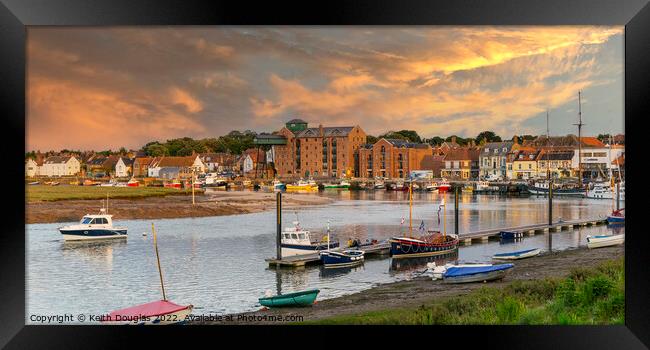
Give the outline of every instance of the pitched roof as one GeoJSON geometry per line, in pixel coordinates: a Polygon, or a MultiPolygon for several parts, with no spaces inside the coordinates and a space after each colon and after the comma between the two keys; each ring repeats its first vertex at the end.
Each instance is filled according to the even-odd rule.
{"type": "Polygon", "coordinates": [[[254,163],[260,162],[264,162],[266,158],[266,152],[263,150],[259,150],[259,154],[257,148],[251,148],[244,151],[244,158],[246,156],[245,155],[249,155],[254,163]]]}
{"type": "Polygon", "coordinates": [[[47,157],[44,161],[44,164],[60,164],[68,162],[74,156],[49,156],[51,157],[47,157]]]}
{"type": "Polygon", "coordinates": [[[444,158],[445,161],[454,160],[479,160],[480,149],[476,148],[471,148],[463,147],[461,148],[453,148],[448,151],[444,158]]]}
{"type": "MultiPolygon", "coordinates": [[[[323,127],[323,136],[326,137],[347,136],[351,132],[354,127],[323,127]]],[[[304,130],[297,132],[296,137],[320,137],[320,128],[316,127],[317,128],[307,128],[304,130]]]]}
{"type": "Polygon", "coordinates": [[[196,159],[196,156],[189,156],[185,157],[163,157],[157,160],[157,162],[152,163],[151,166],[156,167],[191,167],[196,159]]]}
{"type": "Polygon", "coordinates": [[[397,139],[388,139],[384,138],[384,140],[385,140],[391,144],[396,147],[403,148],[420,148],[418,149],[430,148],[430,144],[416,143],[407,140],[397,139]]]}
{"type": "Polygon", "coordinates": [[[598,148],[605,147],[604,143],[599,140],[598,138],[594,137],[580,137],[583,146],[590,147],[598,148]]]}
{"type": "Polygon", "coordinates": [[[155,159],[152,157],[136,157],[133,162],[134,165],[142,166],[151,164],[151,162],[155,159]]]}
{"type": "MultiPolygon", "coordinates": [[[[533,140],[527,140],[522,144],[526,146],[543,147],[553,146],[551,147],[578,147],[578,137],[574,135],[560,136],[552,136],[547,138],[545,135],[542,135],[533,140]]],[[[605,147],[604,143],[603,143],[595,137],[580,137],[582,147],[600,148],[605,147]]]]}

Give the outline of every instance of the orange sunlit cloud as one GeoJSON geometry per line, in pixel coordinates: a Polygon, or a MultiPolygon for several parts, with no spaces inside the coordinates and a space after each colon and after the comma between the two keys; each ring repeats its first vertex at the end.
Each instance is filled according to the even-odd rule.
{"type": "Polygon", "coordinates": [[[413,129],[425,137],[456,135],[471,137],[484,130],[493,130],[505,137],[523,133],[540,133],[543,129],[540,116],[550,109],[555,133],[571,133],[579,89],[585,94],[583,113],[594,133],[622,131],[622,82],[623,64],[622,27],[413,27],[255,28],[241,27],[217,28],[30,28],[28,35],[28,110],[27,149],[103,149],[125,147],[138,148],[150,141],[181,137],[213,137],[235,130],[275,131],[288,119],[299,117],[314,124],[335,125],[359,125],[370,134],[376,135],[390,130],[413,129]]]}

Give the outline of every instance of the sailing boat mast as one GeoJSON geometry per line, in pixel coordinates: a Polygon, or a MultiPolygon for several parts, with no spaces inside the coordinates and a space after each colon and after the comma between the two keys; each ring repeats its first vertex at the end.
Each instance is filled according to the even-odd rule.
{"type": "Polygon", "coordinates": [[[412,238],[412,179],[409,183],[409,237],[412,238]]]}
{"type": "Polygon", "coordinates": [[[582,173],[581,156],[582,158],[581,146],[582,142],[581,137],[581,129],[584,124],[582,123],[581,114],[581,91],[578,92],[579,102],[579,111],[578,115],[579,117],[579,121],[577,124],[573,124],[577,126],[578,126],[578,149],[579,153],[578,157],[579,163],[578,171],[579,183],[580,188],[582,188],[582,173]]]}
{"type": "Polygon", "coordinates": [[[160,262],[158,249],[156,236],[156,232],[154,227],[154,223],[152,222],[153,241],[154,243],[155,250],[160,279],[163,297],[163,301],[167,301],[164,286],[163,277],[160,262]]]}

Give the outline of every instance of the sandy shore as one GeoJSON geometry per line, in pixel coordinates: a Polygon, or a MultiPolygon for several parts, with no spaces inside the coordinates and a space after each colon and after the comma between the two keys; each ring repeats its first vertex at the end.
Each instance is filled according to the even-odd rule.
{"type": "MultiPolygon", "coordinates": [[[[178,196],[150,197],[138,199],[116,199],[110,201],[110,213],[117,219],[150,219],[215,216],[259,212],[267,210],[274,210],[276,206],[276,193],[262,192],[213,191],[196,197],[196,205],[192,206],[192,196],[178,196]]],[[[26,223],[48,223],[78,221],[83,214],[97,213],[102,204],[101,200],[63,200],[51,202],[35,202],[26,204],[26,223]]],[[[310,194],[298,194],[284,193],[283,198],[283,208],[291,208],[309,205],[323,205],[331,203],[333,199],[310,194]]]]}
{"type": "MultiPolygon", "coordinates": [[[[206,324],[222,323],[227,324],[246,324],[257,323],[279,324],[283,322],[248,321],[238,321],[238,316],[289,315],[302,315],[304,321],[311,321],[335,316],[360,314],[365,312],[405,307],[417,307],[436,298],[451,297],[465,294],[482,286],[503,287],[517,280],[534,280],[549,277],[564,277],[575,267],[585,267],[594,266],[603,261],[619,258],[624,255],[624,246],[617,246],[591,250],[584,248],[544,254],[537,257],[514,262],[515,268],[502,281],[485,284],[481,283],[459,284],[443,284],[439,281],[432,282],[431,278],[419,277],[412,280],[385,284],[357,293],[336,298],[319,301],[313,306],[305,308],[277,309],[267,309],[234,315],[232,321],[216,322],[206,322],[206,324]]],[[[192,324],[201,324],[199,321],[192,324]]]]}

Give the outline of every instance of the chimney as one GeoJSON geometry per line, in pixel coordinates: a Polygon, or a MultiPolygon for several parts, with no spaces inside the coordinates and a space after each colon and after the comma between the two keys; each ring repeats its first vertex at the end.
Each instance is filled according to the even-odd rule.
{"type": "Polygon", "coordinates": [[[323,137],[324,136],[324,132],[322,124],[319,124],[319,133],[320,137],[323,137]]]}

